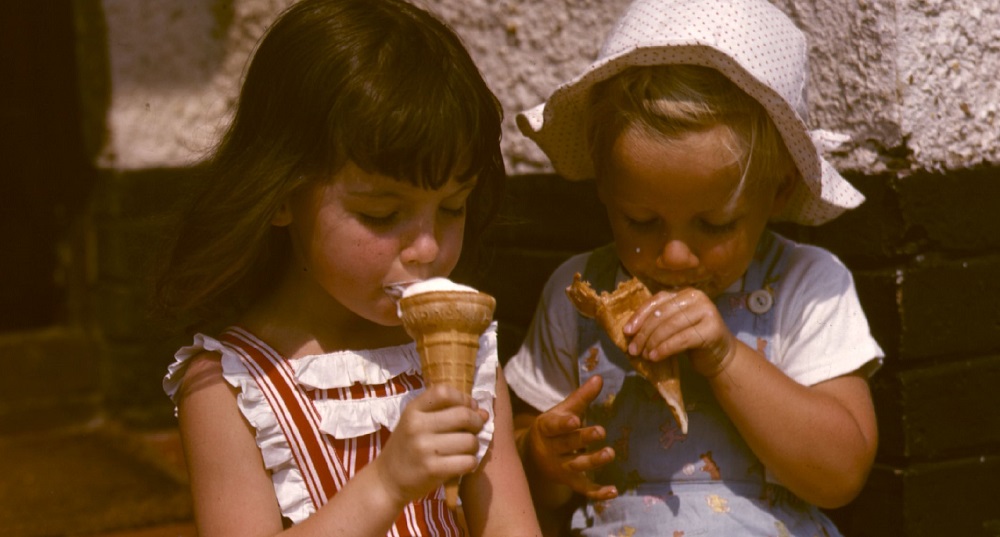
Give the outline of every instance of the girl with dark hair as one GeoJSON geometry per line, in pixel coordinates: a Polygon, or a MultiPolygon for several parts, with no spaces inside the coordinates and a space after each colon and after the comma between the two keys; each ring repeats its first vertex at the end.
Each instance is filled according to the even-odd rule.
{"type": "Polygon", "coordinates": [[[312,535],[533,535],[540,533],[513,442],[509,395],[496,357],[495,324],[482,336],[473,397],[443,386],[425,387],[415,346],[402,328],[394,300],[384,289],[398,282],[469,274],[470,250],[496,211],[505,175],[499,148],[502,109],[458,37],[434,16],[401,0],[302,0],[283,13],[264,35],[248,68],[233,121],[204,168],[204,188],[184,216],[177,241],[157,283],[156,298],[161,309],[199,322],[193,344],[179,350],[163,384],[176,406],[190,474],[198,531],[201,536],[312,535]],[[442,483],[462,475],[459,510],[446,508],[442,483]]]}

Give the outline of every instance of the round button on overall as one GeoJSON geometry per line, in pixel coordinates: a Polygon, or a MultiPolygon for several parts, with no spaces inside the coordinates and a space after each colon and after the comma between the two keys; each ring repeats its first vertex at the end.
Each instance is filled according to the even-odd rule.
{"type": "Polygon", "coordinates": [[[773,307],[774,301],[772,294],[768,291],[763,289],[752,291],[747,298],[747,306],[754,314],[762,314],[767,312],[773,307]]]}

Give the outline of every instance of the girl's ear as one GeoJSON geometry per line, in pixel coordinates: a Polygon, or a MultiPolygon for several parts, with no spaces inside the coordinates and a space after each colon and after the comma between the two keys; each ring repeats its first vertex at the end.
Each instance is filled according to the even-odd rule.
{"type": "Polygon", "coordinates": [[[797,183],[801,181],[798,169],[794,170],[786,174],[777,187],[772,205],[770,216],[773,217],[782,212],[787,204],[797,183]]]}
{"type": "Polygon", "coordinates": [[[281,227],[290,225],[292,221],[292,213],[288,202],[287,200],[281,204],[278,209],[272,217],[270,222],[272,226],[281,227]]]}

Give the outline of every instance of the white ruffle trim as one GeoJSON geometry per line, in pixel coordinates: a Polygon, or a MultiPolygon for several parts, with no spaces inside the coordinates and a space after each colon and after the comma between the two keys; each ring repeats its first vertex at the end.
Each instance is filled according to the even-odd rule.
{"type": "MultiPolygon", "coordinates": [[[[272,480],[282,514],[297,524],[316,511],[304,483],[302,473],[294,461],[290,448],[271,407],[237,354],[217,340],[203,334],[196,334],[192,344],[178,350],[163,382],[164,390],[176,404],[176,395],[191,358],[204,350],[220,353],[224,379],[238,390],[237,403],[244,417],[254,428],[265,466],[272,474],[272,480]]],[[[342,351],[290,360],[297,382],[307,389],[330,389],[347,388],[357,383],[365,385],[381,385],[402,374],[420,372],[420,364],[414,343],[400,346],[358,351],[342,351]]],[[[394,429],[406,404],[422,392],[423,388],[381,398],[353,399],[322,399],[314,402],[321,416],[320,430],[339,439],[352,438],[372,433],[383,427],[394,429]]],[[[494,429],[494,415],[493,402],[496,395],[496,372],[498,365],[496,334],[497,325],[494,321],[481,337],[472,396],[480,407],[486,409],[491,416],[478,435],[479,445],[478,460],[482,460],[492,440],[494,429]]]]}

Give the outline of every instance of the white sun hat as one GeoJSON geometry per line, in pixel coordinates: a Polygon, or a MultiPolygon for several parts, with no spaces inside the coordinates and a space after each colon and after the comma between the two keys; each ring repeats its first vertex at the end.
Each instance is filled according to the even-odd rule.
{"type": "Polygon", "coordinates": [[[776,125],[803,178],[795,187],[785,208],[775,219],[810,225],[822,224],[861,204],[865,198],[825,160],[821,152],[836,148],[849,138],[832,132],[809,129],[806,124],[807,104],[808,51],[805,36],[787,16],[766,0],[638,0],[629,7],[610,32],[596,60],[579,76],[557,88],[546,102],[516,116],[519,129],[548,155],[556,172],[568,180],[593,179],[594,169],[587,145],[586,132],[587,105],[591,87],[632,66],[687,64],[714,68],[763,105],[776,125]]]}

